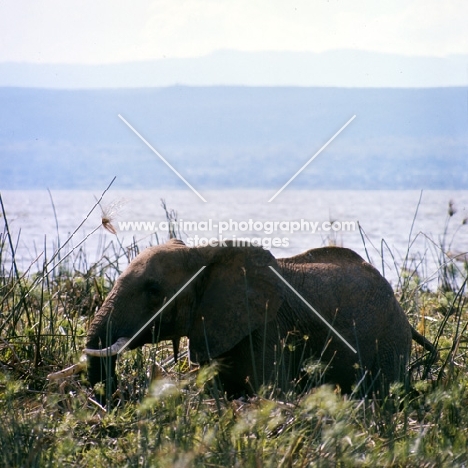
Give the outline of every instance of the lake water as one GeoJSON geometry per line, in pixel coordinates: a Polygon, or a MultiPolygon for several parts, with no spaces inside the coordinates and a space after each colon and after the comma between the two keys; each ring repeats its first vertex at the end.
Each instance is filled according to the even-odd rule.
{"type": "MultiPolygon", "coordinates": [[[[448,218],[449,201],[453,201],[454,215],[449,219],[445,241],[446,247],[454,254],[468,252],[468,225],[462,222],[468,217],[468,191],[385,191],[326,191],[284,190],[271,203],[267,202],[276,192],[265,190],[242,190],[208,191],[201,193],[206,203],[190,190],[118,191],[111,188],[104,196],[101,206],[113,219],[119,242],[124,246],[130,245],[134,238],[142,248],[157,241],[153,231],[135,230],[124,230],[123,222],[139,221],[158,223],[154,227],[162,227],[157,236],[162,243],[168,238],[164,225],[158,225],[166,219],[160,200],[165,199],[168,209],[176,210],[178,219],[188,223],[180,230],[181,237],[188,243],[205,242],[212,238],[248,238],[269,248],[276,257],[290,256],[312,248],[332,243],[353,249],[368,259],[394,283],[397,277],[394,261],[401,267],[409,246],[410,258],[417,260],[424,258],[418,270],[428,279],[436,275],[441,243],[448,218]]],[[[83,244],[89,264],[102,257],[103,246],[117,239],[102,228],[89,235],[101,222],[101,207],[88,214],[102,193],[98,191],[20,191],[2,191],[2,196],[13,240],[17,246],[16,258],[20,269],[24,272],[46,247],[47,257],[51,258],[60,238],[61,245],[85,219],[67,247],[76,246],[88,236],[83,244]]],[[[42,265],[44,255],[30,270],[37,271],[42,265]]]]}

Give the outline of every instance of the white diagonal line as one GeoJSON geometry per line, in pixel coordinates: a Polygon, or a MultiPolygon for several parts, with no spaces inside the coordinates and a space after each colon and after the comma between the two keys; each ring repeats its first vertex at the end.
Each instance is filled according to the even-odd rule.
{"type": "Polygon", "coordinates": [[[277,191],[275,195],[268,200],[269,203],[275,199],[298,175],[326,148],[356,117],[356,115],[352,115],[354,116],[346,123],[317,151],[298,171],[282,186],[280,190],[277,191]]]}
{"type": "Polygon", "coordinates": [[[179,172],[159,153],[140,133],[119,113],[118,116],[137,136],[157,155],[176,175],[196,194],[203,202],[208,202],[198,192],[179,172]]]}
{"type": "Polygon", "coordinates": [[[177,291],[175,295],[170,298],[158,311],[131,337],[119,351],[118,354],[120,354],[152,321],[154,321],[157,316],[162,313],[165,308],[189,285],[201,272],[207,266],[202,266],[195,275],[191,278],[177,291]]]}
{"type": "Polygon", "coordinates": [[[268,266],[288,287],[312,310],[324,324],[330,328],[353,352],[357,354],[357,352],[355,348],[351,346],[349,342],[330,324],[323,317],[318,311],[307,302],[305,298],[286,281],[272,266],[268,266]]]}

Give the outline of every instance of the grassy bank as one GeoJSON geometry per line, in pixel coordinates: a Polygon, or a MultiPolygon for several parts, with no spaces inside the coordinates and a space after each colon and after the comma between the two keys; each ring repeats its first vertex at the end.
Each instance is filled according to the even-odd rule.
{"type": "MultiPolygon", "coordinates": [[[[115,243],[102,247],[102,259],[94,264],[88,262],[84,248],[66,249],[66,241],[60,251],[43,254],[34,271],[21,272],[16,268],[14,253],[17,240],[12,238],[3,211],[0,238],[0,409],[3,416],[0,428],[0,466],[143,467],[312,466],[459,466],[468,461],[468,361],[466,348],[468,317],[466,285],[467,263],[452,261],[442,233],[439,251],[438,287],[430,290],[419,268],[423,260],[411,253],[410,241],[406,258],[396,266],[401,273],[397,293],[411,323],[437,346],[441,358],[429,369],[425,369],[424,351],[414,343],[411,365],[415,390],[407,394],[399,385],[393,385],[391,397],[385,404],[371,399],[349,399],[335,393],[333,388],[324,386],[307,393],[276,397],[274,388],[265,388],[255,399],[229,401],[218,391],[215,366],[197,371],[184,357],[175,365],[166,343],[130,352],[119,359],[118,405],[113,409],[100,407],[92,399],[83,374],[57,382],[48,382],[47,375],[77,361],[81,355],[89,322],[103,301],[126,261],[139,251],[136,245],[129,248],[115,243]]],[[[446,226],[452,221],[449,207],[446,226]]]]}

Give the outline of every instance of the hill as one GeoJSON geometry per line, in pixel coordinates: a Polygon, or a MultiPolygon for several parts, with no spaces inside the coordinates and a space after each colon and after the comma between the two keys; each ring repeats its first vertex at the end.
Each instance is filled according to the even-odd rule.
{"type": "Polygon", "coordinates": [[[0,188],[96,188],[117,174],[116,188],[186,187],[117,116],[122,115],[193,185],[201,188],[280,187],[346,122],[355,114],[356,118],[339,136],[293,183],[293,188],[362,189],[466,189],[468,185],[466,98],[466,88],[374,89],[275,87],[173,87],[164,88],[77,90],[54,90],[26,88],[0,88],[0,188]]]}
{"type": "Polygon", "coordinates": [[[465,86],[467,81],[466,73],[468,60],[467,55],[452,55],[444,57],[411,56],[350,49],[346,50],[332,50],[319,53],[310,52],[276,51],[251,52],[228,50],[220,50],[202,57],[188,58],[165,58],[157,60],[99,64],[8,63],[0,63],[0,86],[13,86],[43,88],[118,88],[163,87],[176,85],[195,86],[214,86],[218,85],[241,86],[294,86],[313,87],[322,86],[347,87],[422,87],[465,86]]]}

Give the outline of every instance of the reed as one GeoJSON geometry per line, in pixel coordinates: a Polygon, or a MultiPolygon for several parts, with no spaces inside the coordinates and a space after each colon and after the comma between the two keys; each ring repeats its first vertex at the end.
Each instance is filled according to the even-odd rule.
{"type": "MultiPolygon", "coordinates": [[[[92,401],[83,374],[54,384],[46,380],[47,374],[75,362],[81,354],[89,321],[103,301],[123,267],[141,248],[135,240],[129,249],[115,240],[101,247],[100,261],[89,262],[84,243],[73,247],[70,239],[57,240],[57,251],[44,253],[39,262],[23,273],[15,263],[15,246],[19,241],[11,236],[3,202],[0,197],[3,227],[0,237],[0,407],[3,416],[0,428],[0,465],[41,467],[176,466],[274,466],[460,466],[468,462],[468,377],[467,338],[468,316],[466,263],[453,266],[446,224],[438,245],[432,245],[439,262],[435,289],[429,287],[424,258],[411,252],[415,236],[410,232],[407,251],[400,264],[383,240],[380,248],[382,264],[399,272],[397,292],[412,324],[436,344],[441,359],[428,366],[425,353],[415,344],[411,369],[414,384],[411,393],[395,383],[387,402],[356,396],[352,398],[339,395],[329,386],[311,387],[279,396],[274,385],[262,389],[258,396],[249,400],[226,400],[218,384],[216,365],[195,371],[183,351],[177,364],[171,358],[171,347],[163,343],[126,353],[118,362],[120,404],[109,412],[92,401]]],[[[305,370],[319,381],[323,369],[312,362],[304,362],[305,370]]],[[[168,220],[176,220],[177,214],[163,205],[168,220]]],[[[104,223],[108,229],[112,221],[108,215],[104,223]]],[[[363,241],[369,245],[362,228],[363,241]]]]}

